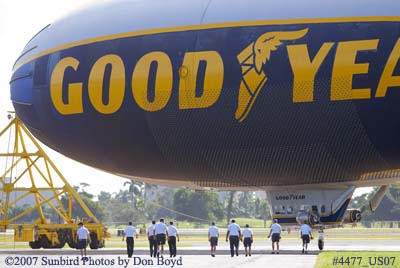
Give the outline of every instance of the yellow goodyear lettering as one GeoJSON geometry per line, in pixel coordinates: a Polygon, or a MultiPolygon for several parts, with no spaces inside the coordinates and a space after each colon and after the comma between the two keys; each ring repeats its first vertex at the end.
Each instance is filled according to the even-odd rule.
{"type": "Polygon", "coordinates": [[[163,109],[167,104],[170,98],[172,92],[173,76],[172,64],[168,55],[163,52],[152,52],[143,56],[137,63],[133,72],[132,79],[132,90],[133,96],[136,102],[143,110],[153,112],[163,109]],[[148,99],[148,93],[149,89],[148,87],[150,68],[153,62],[157,62],[157,69],[155,79],[155,92],[154,99],[151,103],[148,99]]]}
{"type": "Polygon", "coordinates": [[[336,101],[356,99],[367,99],[371,98],[371,88],[353,89],[353,76],[356,74],[368,74],[369,67],[369,63],[355,63],[358,51],[376,50],[380,39],[375,39],[373,40],[364,40],[340,42],[338,45],[334,62],[332,74],[331,91],[331,100],[336,101]]]}
{"type": "Polygon", "coordinates": [[[223,84],[224,76],[224,66],[223,61],[219,53],[215,51],[204,51],[200,52],[190,52],[186,53],[183,61],[183,65],[181,68],[188,68],[183,74],[181,69],[180,76],[181,76],[179,86],[179,109],[200,109],[209,107],[216,103],[216,102],[220,96],[223,84]],[[204,77],[202,96],[196,96],[196,88],[200,64],[202,61],[206,63],[206,67],[204,77]]]}
{"type": "Polygon", "coordinates": [[[288,55],[294,77],[293,86],[293,103],[308,102],[314,102],[314,89],[315,77],[319,70],[322,64],[332,47],[333,47],[334,43],[324,43],[312,60],[310,57],[307,45],[303,44],[301,45],[297,45],[287,46],[288,55]]]}
{"type": "Polygon", "coordinates": [[[111,54],[102,57],[96,61],[92,68],[89,76],[88,89],[89,97],[91,102],[93,106],[99,113],[106,114],[112,114],[119,110],[123,102],[125,90],[125,69],[124,64],[121,58],[116,55],[111,54]],[[111,65],[111,72],[109,81],[109,95],[108,104],[103,104],[103,84],[104,80],[105,72],[107,65],[111,65]]]}
{"type": "Polygon", "coordinates": [[[378,98],[385,97],[387,92],[388,87],[399,87],[400,85],[400,76],[393,76],[393,73],[400,59],[400,40],[399,38],[391,53],[389,57],[381,77],[375,96],[378,98]]]}
{"type": "Polygon", "coordinates": [[[65,72],[68,68],[72,68],[75,71],[77,71],[79,65],[79,61],[72,57],[67,57],[60,60],[56,65],[52,73],[50,83],[50,91],[51,99],[56,110],[61,114],[66,115],[83,113],[82,94],[82,83],[68,83],[68,102],[65,104],[62,98],[63,86],[65,72]]]}

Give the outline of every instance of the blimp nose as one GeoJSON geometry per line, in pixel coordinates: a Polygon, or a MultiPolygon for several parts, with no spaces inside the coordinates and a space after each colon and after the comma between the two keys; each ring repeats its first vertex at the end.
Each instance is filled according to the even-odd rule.
{"type": "Polygon", "coordinates": [[[28,127],[38,129],[40,128],[39,124],[38,109],[40,109],[41,103],[41,97],[40,95],[46,83],[46,77],[48,56],[38,57],[40,50],[40,46],[36,43],[37,38],[41,36],[44,30],[48,28],[48,25],[30,40],[17,60],[13,68],[13,73],[10,82],[10,93],[12,102],[17,115],[28,127]]]}
{"type": "Polygon", "coordinates": [[[34,67],[33,61],[22,66],[15,71],[11,77],[10,86],[11,101],[12,101],[15,109],[18,116],[25,121],[24,119],[31,114],[31,111],[33,103],[33,71],[34,67]]]}

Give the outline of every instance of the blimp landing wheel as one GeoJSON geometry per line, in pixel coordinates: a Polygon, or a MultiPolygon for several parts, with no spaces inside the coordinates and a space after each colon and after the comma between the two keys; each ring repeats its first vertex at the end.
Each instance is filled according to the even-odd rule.
{"type": "Polygon", "coordinates": [[[319,231],[318,246],[319,250],[321,250],[321,252],[324,248],[324,231],[322,227],[319,231]]]}
{"type": "Polygon", "coordinates": [[[319,250],[323,250],[324,248],[324,240],[322,239],[318,239],[318,246],[319,250]]]}

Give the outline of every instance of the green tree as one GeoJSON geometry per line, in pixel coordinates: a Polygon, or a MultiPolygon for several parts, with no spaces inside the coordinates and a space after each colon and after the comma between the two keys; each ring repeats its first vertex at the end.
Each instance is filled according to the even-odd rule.
{"type": "Polygon", "coordinates": [[[232,217],[232,212],[234,204],[234,199],[236,191],[230,191],[229,194],[229,196],[227,208],[227,224],[229,224],[232,217]]]}
{"type": "MultiPolygon", "coordinates": [[[[99,202],[91,200],[94,196],[91,194],[87,192],[83,191],[79,191],[77,192],[82,200],[90,210],[97,218],[99,221],[103,221],[105,219],[106,215],[106,211],[104,205],[99,202]]],[[[75,199],[73,197],[72,208],[72,214],[73,218],[77,217],[81,219],[83,218],[87,218],[88,216],[87,214],[75,199]]],[[[69,195],[68,193],[61,196],[61,201],[63,205],[65,208],[69,207],[69,195]]],[[[75,187],[74,187],[76,189],[80,189],[75,187]]]]}
{"type": "Polygon", "coordinates": [[[103,191],[101,191],[98,195],[97,197],[99,202],[104,204],[108,203],[111,199],[111,193],[103,191]]]}
{"type": "Polygon", "coordinates": [[[123,183],[124,186],[129,185],[128,190],[130,198],[130,203],[136,208],[140,207],[140,204],[143,209],[143,205],[142,198],[144,193],[145,185],[143,182],[140,182],[132,180],[129,180],[123,183]]]}
{"type": "Polygon", "coordinates": [[[219,202],[218,197],[216,192],[212,191],[196,191],[184,189],[180,189],[175,192],[174,197],[174,209],[181,213],[177,213],[176,218],[180,220],[187,220],[191,221],[196,220],[190,217],[194,217],[202,219],[206,221],[217,220],[221,220],[224,214],[223,211],[223,205],[219,202]]]}

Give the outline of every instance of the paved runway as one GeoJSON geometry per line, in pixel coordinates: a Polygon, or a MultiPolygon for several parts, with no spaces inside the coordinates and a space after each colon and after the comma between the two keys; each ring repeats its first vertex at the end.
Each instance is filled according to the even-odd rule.
{"type": "MultiPolygon", "coordinates": [[[[312,241],[309,254],[305,255],[301,254],[300,249],[301,249],[300,240],[295,239],[292,239],[281,242],[281,251],[279,255],[272,255],[270,251],[270,244],[267,240],[259,243],[253,247],[253,255],[250,257],[244,257],[242,248],[238,257],[230,258],[228,245],[225,241],[221,241],[217,251],[217,256],[213,259],[209,254],[209,250],[206,243],[199,243],[190,248],[180,248],[178,243],[178,257],[174,259],[166,258],[160,259],[148,257],[148,250],[144,248],[136,248],[134,256],[137,258],[129,259],[126,258],[126,254],[124,249],[112,249],[88,250],[88,254],[91,259],[85,263],[79,258],[79,251],[71,249],[31,250],[4,250],[0,251],[0,267],[11,267],[16,265],[6,265],[6,257],[12,257],[14,262],[17,257],[21,258],[37,257],[36,264],[34,267],[188,267],[203,268],[217,267],[221,268],[230,267],[249,267],[253,268],[270,267],[309,268],[313,267],[319,252],[317,248],[316,240],[312,241]],[[71,261],[71,265],[57,266],[57,261],[71,261]],[[55,262],[50,266],[49,261],[55,262]]],[[[326,250],[333,251],[351,251],[355,250],[368,251],[400,251],[400,241],[384,239],[376,240],[367,239],[345,240],[330,239],[326,241],[326,250]]]]}

